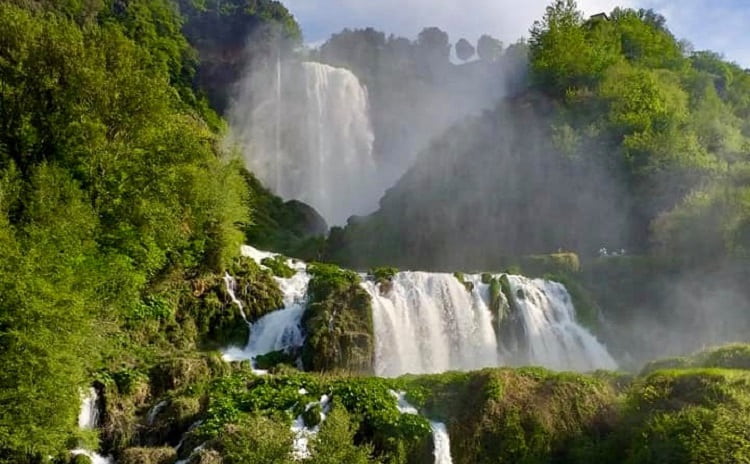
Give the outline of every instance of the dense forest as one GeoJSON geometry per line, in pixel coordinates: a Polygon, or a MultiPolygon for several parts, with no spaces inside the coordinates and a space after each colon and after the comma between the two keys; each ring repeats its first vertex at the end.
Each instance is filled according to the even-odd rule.
{"type": "MultiPolygon", "coordinates": [[[[271,0],[6,0],[0,2],[0,463],[87,464],[93,458],[72,449],[90,449],[124,464],[294,463],[294,418],[316,431],[304,460],[313,463],[433,463],[434,420],[446,424],[455,463],[744,462],[750,459],[750,350],[739,344],[641,365],[648,356],[696,351],[702,345],[727,341],[727,333],[740,339],[750,325],[747,283],[750,242],[750,73],[713,52],[693,50],[670,33],[664,18],[651,11],[620,9],[586,19],[572,0],[555,0],[525,39],[506,47],[487,34],[475,46],[462,39],[453,48],[446,32],[428,27],[413,41],[369,29],[337,33],[318,50],[304,50],[299,25],[282,3],[271,0]],[[376,346],[372,301],[362,281],[387,294],[398,270],[379,266],[448,271],[500,271],[552,278],[567,285],[582,321],[637,373],[556,373],[537,367],[383,378],[372,376],[376,346]],[[329,230],[320,216],[303,202],[278,199],[244,166],[236,147],[228,143],[225,119],[237,81],[250,65],[278,51],[350,69],[371,91],[375,155],[409,169],[381,200],[379,211],[329,230]],[[281,283],[295,275],[297,260],[266,258],[260,263],[241,253],[242,243],[317,263],[304,270],[310,278],[302,327],[306,339],[296,352],[273,352],[249,362],[225,362],[221,349],[246,343],[253,324],[287,304],[281,283]],[[95,429],[80,428],[81,395],[93,387],[99,417],[95,429]],[[676,339],[666,347],[657,334],[671,324],[676,339]],[[405,414],[398,392],[421,412],[405,414]],[[259,377],[252,367],[271,371],[259,377]]],[[[501,278],[486,274],[496,320],[510,319],[524,297],[501,278]]],[[[474,284],[455,274],[470,293],[474,284]]]]}

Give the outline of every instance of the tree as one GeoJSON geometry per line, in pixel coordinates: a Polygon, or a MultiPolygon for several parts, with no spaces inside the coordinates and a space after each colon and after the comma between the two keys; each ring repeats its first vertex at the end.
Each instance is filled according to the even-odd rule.
{"type": "Polygon", "coordinates": [[[462,61],[466,61],[472,58],[475,54],[475,49],[464,37],[456,43],[455,48],[457,57],[462,61]]]}
{"type": "Polygon", "coordinates": [[[574,0],[557,0],[548,7],[542,20],[535,22],[530,32],[530,60],[533,80],[541,89],[561,96],[570,88],[591,86],[597,82],[608,67],[620,59],[619,46],[613,36],[607,32],[609,26],[607,21],[598,21],[591,23],[584,23],[583,16],[574,0]]]}
{"type": "Polygon", "coordinates": [[[479,38],[477,46],[477,53],[482,60],[489,61],[495,61],[501,56],[503,48],[502,42],[486,34],[479,38]]]}

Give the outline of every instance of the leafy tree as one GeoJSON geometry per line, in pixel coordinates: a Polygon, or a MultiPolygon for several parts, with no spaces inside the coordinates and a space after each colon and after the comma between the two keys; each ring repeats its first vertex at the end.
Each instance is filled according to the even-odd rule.
{"type": "Polygon", "coordinates": [[[477,51],[478,55],[482,60],[489,61],[494,61],[498,59],[502,53],[503,47],[502,42],[486,34],[480,37],[477,44],[477,51]]]}
{"type": "Polygon", "coordinates": [[[472,58],[475,54],[475,50],[474,46],[469,43],[466,39],[462,38],[457,42],[455,46],[456,52],[457,57],[462,61],[466,61],[472,58]]]}

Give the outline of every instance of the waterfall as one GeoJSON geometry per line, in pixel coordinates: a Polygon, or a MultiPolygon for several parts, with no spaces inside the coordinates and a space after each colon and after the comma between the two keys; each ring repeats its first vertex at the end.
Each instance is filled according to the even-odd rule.
{"type": "Polygon", "coordinates": [[[479,275],[465,275],[466,285],[450,274],[415,272],[403,272],[395,275],[391,283],[382,289],[372,281],[362,283],[372,298],[376,347],[374,368],[377,375],[391,377],[408,373],[419,374],[516,364],[537,365],[558,370],[616,369],[616,364],[603,345],[590,333],[575,321],[575,309],[565,287],[558,283],[518,276],[508,276],[513,296],[512,306],[518,314],[511,315],[521,323],[512,327],[513,337],[519,340],[518,344],[505,344],[500,334],[505,333],[494,323],[490,305],[490,285],[482,282],[479,275]]]}
{"type": "Polygon", "coordinates": [[[325,420],[330,408],[330,396],[324,394],[318,402],[310,403],[306,405],[305,412],[318,405],[322,408],[319,414],[319,422],[316,426],[309,427],[305,424],[304,415],[300,414],[293,423],[290,430],[294,433],[293,450],[293,455],[296,460],[303,460],[309,458],[310,454],[308,445],[310,439],[314,438],[320,430],[320,426],[325,420]]]}
{"type": "MultiPolygon", "coordinates": [[[[78,422],[79,428],[86,430],[94,430],[98,425],[98,394],[95,388],[90,388],[87,394],[83,395],[81,403],[81,409],[79,413],[78,422]]],[[[85,455],[91,460],[92,464],[112,464],[112,458],[102,456],[90,450],[79,448],[70,451],[73,456],[80,455],[85,455]]]]}
{"type": "Polygon", "coordinates": [[[224,278],[225,286],[227,292],[230,297],[231,301],[237,306],[242,317],[249,325],[249,322],[244,311],[244,307],[242,303],[236,296],[235,289],[236,291],[236,281],[233,276],[232,276],[225,272],[224,278]]]}
{"type": "Polygon", "coordinates": [[[438,422],[430,421],[431,428],[433,433],[434,449],[433,454],[435,458],[435,464],[452,464],[452,458],[450,452],[450,439],[445,424],[438,422]]]}
{"type": "MultiPolygon", "coordinates": [[[[452,458],[450,452],[450,439],[445,424],[440,422],[430,421],[430,426],[432,431],[434,447],[433,454],[435,464],[452,464],[452,458]]],[[[404,414],[419,414],[418,410],[407,401],[405,397],[405,392],[399,392],[391,391],[390,393],[396,398],[398,411],[404,414]]]]}
{"type": "MultiPolygon", "coordinates": [[[[556,282],[513,275],[493,275],[493,280],[507,279],[510,301],[500,294],[504,308],[496,309],[505,315],[492,314],[491,285],[479,275],[464,275],[461,281],[451,273],[399,272],[384,286],[365,278],[361,284],[371,297],[375,340],[374,372],[377,376],[393,377],[408,373],[420,374],[510,365],[537,365],[556,370],[587,371],[597,369],[615,369],[617,364],[594,335],[577,323],[572,299],[563,285],[556,282]]],[[[224,358],[231,361],[253,359],[259,355],[280,350],[291,351],[303,346],[304,336],[301,323],[307,302],[307,288],[310,280],[305,263],[288,259],[287,263],[297,272],[290,278],[275,278],[283,294],[283,309],[269,313],[252,325],[247,345],[243,348],[230,348],[224,352],[224,358]]],[[[243,254],[258,261],[274,255],[243,246],[243,254]]]]}
{"type": "Polygon", "coordinates": [[[528,359],[531,363],[555,369],[563,369],[585,371],[601,368],[614,370],[617,366],[605,348],[592,334],[577,323],[575,319],[575,309],[566,288],[560,283],[536,279],[530,279],[520,276],[507,276],[523,322],[528,359]]]}
{"type": "Polygon", "coordinates": [[[85,430],[95,429],[97,427],[99,415],[97,406],[98,400],[98,394],[95,388],[91,387],[88,391],[86,395],[83,396],[78,419],[78,427],[85,430]]]}
{"type": "Polygon", "coordinates": [[[373,156],[374,136],[369,114],[369,99],[367,90],[351,71],[314,62],[285,63],[277,60],[275,66],[270,65],[261,71],[257,70],[241,83],[239,95],[229,114],[233,134],[243,146],[247,165],[272,192],[283,198],[300,200],[314,207],[330,225],[344,225],[349,216],[369,213],[377,209],[377,202],[386,187],[379,178],[373,156]]]}
{"type": "MultiPolygon", "coordinates": [[[[299,262],[293,262],[289,260],[286,264],[296,270],[295,275],[289,278],[274,277],[283,295],[283,309],[271,312],[252,324],[248,341],[244,348],[230,347],[224,351],[223,358],[228,361],[253,360],[256,356],[279,350],[289,350],[301,347],[304,341],[302,332],[301,323],[307,300],[307,288],[310,278],[306,271],[306,264],[299,262]]],[[[275,255],[262,252],[246,245],[242,250],[242,254],[253,259],[260,265],[263,258],[275,255]]]]}
{"type": "Polygon", "coordinates": [[[477,292],[470,292],[451,274],[416,272],[402,272],[395,275],[389,290],[383,294],[374,282],[364,282],[364,286],[372,298],[376,345],[375,360],[375,373],[380,376],[396,376],[406,373],[433,373],[456,369],[473,369],[498,365],[497,344],[491,316],[486,304],[477,292]]]}

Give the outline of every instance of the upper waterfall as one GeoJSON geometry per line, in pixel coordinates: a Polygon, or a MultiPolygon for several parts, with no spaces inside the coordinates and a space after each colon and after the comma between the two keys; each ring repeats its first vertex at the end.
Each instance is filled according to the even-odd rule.
{"type": "Polygon", "coordinates": [[[238,97],[230,113],[230,121],[235,134],[243,145],[246,164],[274,193],[285,199],[297,199],[314,207],[330,225],[344,225],[349,216],[373,212],[385,188],[378,180],[378,172],[373,156],[374,135],[370,119],[368,91],[351,71],[316,62],[288,63],[277,62],[262,72],[256,71],[242,82],[238,97]]]}

